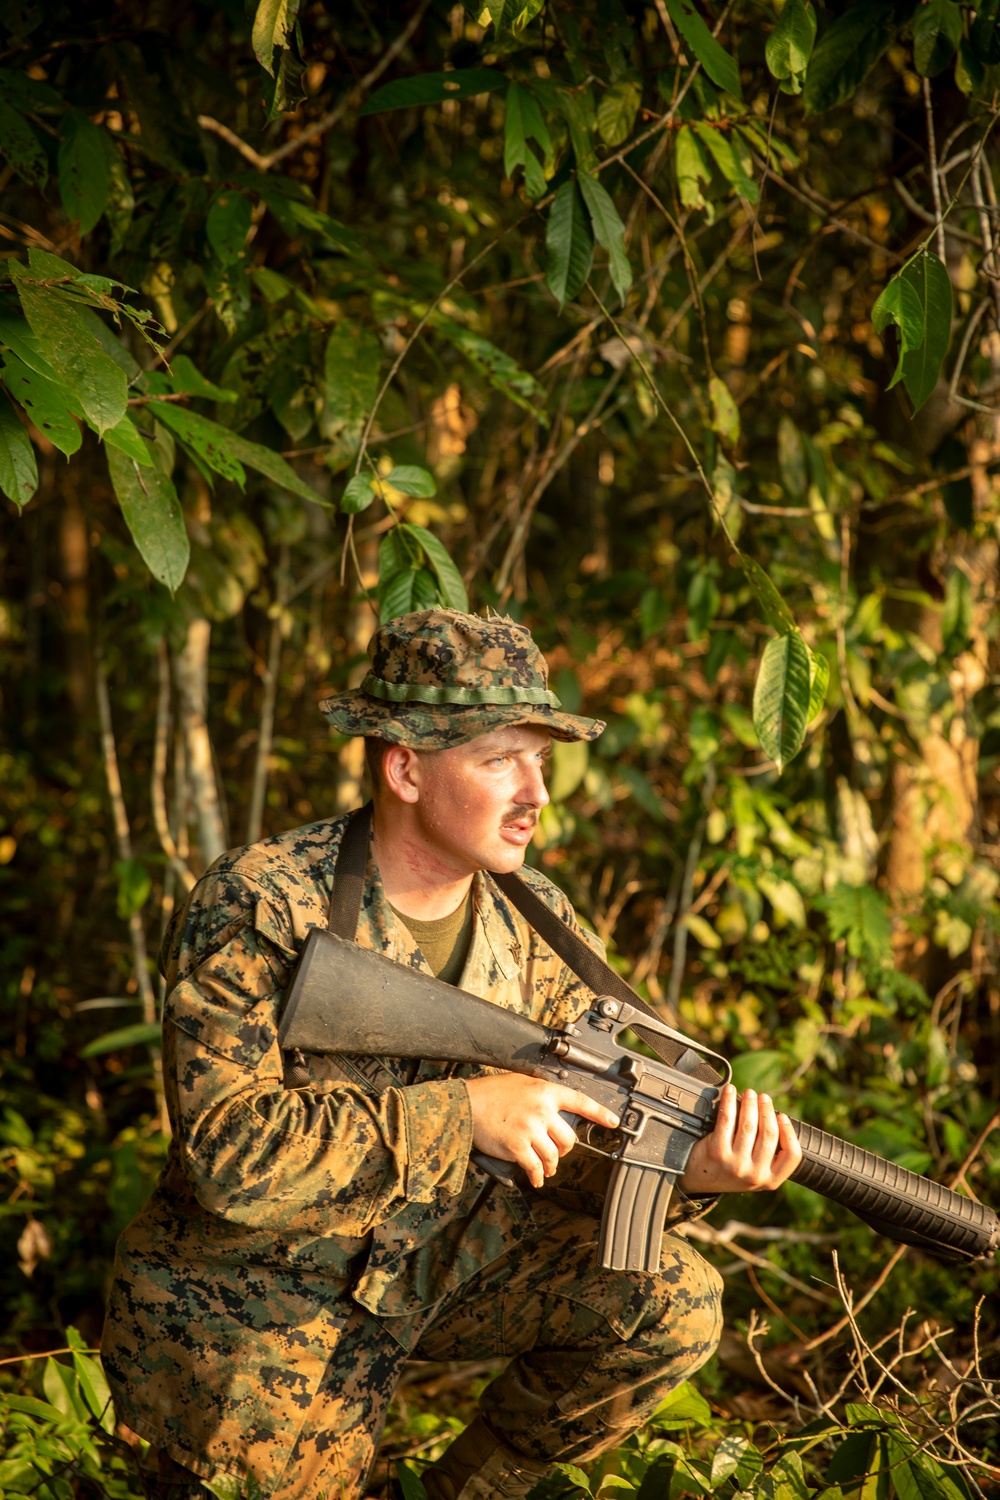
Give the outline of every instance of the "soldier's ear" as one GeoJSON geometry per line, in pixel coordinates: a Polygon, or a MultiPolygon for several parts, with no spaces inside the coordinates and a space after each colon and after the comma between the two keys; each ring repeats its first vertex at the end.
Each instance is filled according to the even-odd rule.
{"type": "Polygon", "coordinates": [[[386,792],[407,804],[415,804],[419,799],[418,752],[408,747],[392,743],[384,751],[382,761],[382,779],[386,792]]]}

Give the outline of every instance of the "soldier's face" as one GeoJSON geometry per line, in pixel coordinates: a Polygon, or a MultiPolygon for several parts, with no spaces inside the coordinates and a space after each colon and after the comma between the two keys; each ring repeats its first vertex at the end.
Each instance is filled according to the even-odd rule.
{"type": "Polygon", "coordinates": [[[422,835],[445,862],[464,873],[482,868],[508,872],[521,866],[542,808],[550,801],[543,776],[551,753],[551,738],[546,730],[532,725],[497,729],[461,746],[416,756],[409,771],[416,795],[414,806],[422,835]]]}

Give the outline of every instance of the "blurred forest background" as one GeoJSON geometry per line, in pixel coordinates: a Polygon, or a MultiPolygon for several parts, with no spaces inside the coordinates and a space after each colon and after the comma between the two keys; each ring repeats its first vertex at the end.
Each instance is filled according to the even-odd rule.
{"type": "MultiPolygon", "coordinates": [[[[629,979],[674,1020],[733,1058],[738,1083],[771,1090],[793,1113],[995,1205],[1000,1204],[1000,721],[997,593],[1000,449],[1000,6],[996,0],[727,0],[488,0],[481,12],[439,0],[119,5],[14,0],[0,8],[0,507],[0,908],[0,1220],[4,1232],[0,1488],[7,1495],[140,1495],[132,1452],[109,1411],[95,1349],[116,1235],[147,1196],[166,1148],[157,1077],[158,947],[166,921],[201,872],[223,849],[354,806],[361,792],[360,744],[331,737],[315,703],[361,676],[375,620],[433,601],[506,610],[533,628],[565,705],[610,721],[595,746],[558,746],[534,859],[567,891],[629,979]]],[[[996,1262],[951,1268],[891,1244],[792,1184],[776,1196],[731,1198],[691,1233],[726,1276],[728,1327],[719,1355],[626,1449],[540,1487],[540,1494],[963,1500],[1000,1479],[1000,1305],[996,1262]]],[[[463,1421],[485,1369],[412,1367],[397,1401],[371,1493],[415,1493],[420,1466],[463,1421]]]]}

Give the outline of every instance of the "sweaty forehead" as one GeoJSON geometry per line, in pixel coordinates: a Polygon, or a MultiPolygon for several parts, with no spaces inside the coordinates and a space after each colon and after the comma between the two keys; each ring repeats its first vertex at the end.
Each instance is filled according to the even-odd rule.
{"type": "Polygon", "coordinates": [[[550,746],[552,737],[546,728],[533,724],[505,726],[482,735],[467,743],[464,748],[474,754],[505,752],[509,753],[544,750],[550,746]]]}

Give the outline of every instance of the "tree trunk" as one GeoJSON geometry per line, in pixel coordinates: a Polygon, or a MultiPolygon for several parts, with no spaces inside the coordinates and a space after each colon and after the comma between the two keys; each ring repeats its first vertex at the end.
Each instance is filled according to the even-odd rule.
{"type": "Polygon", "coordinates": [[[222,811],[207,720],[207,677],[211,624],[207,619],[197,618],[190,621],[183,650],[176,655],[174,665],[185,744],[187,776],[197,822],[200,853],[205,866],[211,864],[225,852],[228,843],[222,811]]]}

